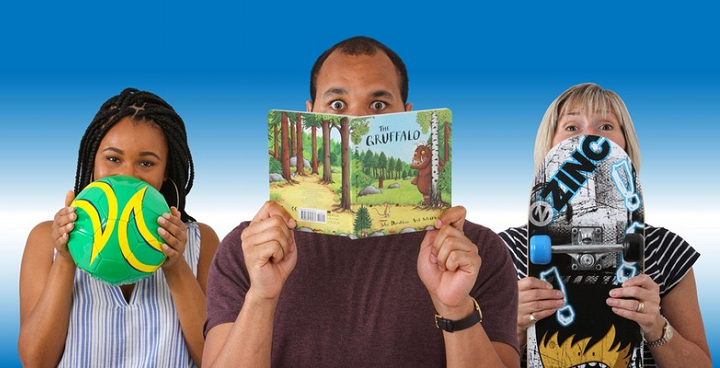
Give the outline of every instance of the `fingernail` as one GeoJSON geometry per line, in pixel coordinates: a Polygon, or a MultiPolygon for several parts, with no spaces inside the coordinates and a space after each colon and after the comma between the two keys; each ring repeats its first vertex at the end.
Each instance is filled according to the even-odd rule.
{"type": "Polygon", "coordinates": [[[162,217],[159,217],[157,221],[158,223],[158,224],[162,225],[166,224],[167,220],[163,217],[165,216],[160,216],[162,217]]]}
{"type": "Polygon", "coordinates": [[[160,227],[159,229],[158,227],[158,234],[162,236],[165,235],[169,234],[168,233],[164,228],[160,227]]]}
{"type": "Polygon", "coordinates": [[[437,257],[433,254],[431,253],[430,255],[430,259],[433,264],[437,264],[437,257]]]}
{"type": "Polygon", "coordinates": [[[614,289],[609,291],[611,292],[609,293],[611,297],[616,297],[618,293],[617,290],[614,289]]]}
{"type": "Polygon", "coordinates": [[[162,217],[166,219],[170,219],[171,215],[168,213],[164,213],[163,212],[162,217]]]}

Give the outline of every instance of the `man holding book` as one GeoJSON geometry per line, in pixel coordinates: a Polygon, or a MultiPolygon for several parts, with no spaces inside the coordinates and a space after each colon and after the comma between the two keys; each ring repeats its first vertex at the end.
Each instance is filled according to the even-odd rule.
{"type": "MultiPolygon", "coordinates": [[[[498,367],[520,365],[516,329],[517,285],[511,261],[501,239],[491,230],[465,220],[466,210],[462,207],[452,207],[441,215],[434,230],[351,240],[346,237],[295,231],[295,221],[280,205],[267,201],[252,221],[239,224],[221,243],[209,275],[207,300],[208,316],[203,364],[207,367],[243,366],[252,367],[284,366],[303,367],[381,366],[400,367],[475,366],[498,367]]],[[[413,104],[407,103],[408,81],[404,63],[392,50],[370,38],[356,37],[338,43],[319,57],[311,73],[311,101],[306,102],[308,111],[350,115],[366,115],[410,111],[413,104]]]]}

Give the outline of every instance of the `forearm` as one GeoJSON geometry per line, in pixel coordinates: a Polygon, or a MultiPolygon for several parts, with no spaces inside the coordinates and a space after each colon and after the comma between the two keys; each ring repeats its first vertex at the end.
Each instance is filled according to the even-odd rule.
{"type": "Polygon", "coordinates": [[[63,354],[68,329],[72,299],[74,278],[76,267],[73,261],[58,257],[51,267],[41,295],[28,314],[22,318],[18,343],[19,355],[24,366],[32,367],[49,366],[56,366],[63,354]]]}
{"type": "Polygon", "coordinates": [[[241,311],[230,329],[226,334],[222,333],[217,336],[208,334],[208,345],[213,344],[205,350],[213,351],[206,358],[206,367],[270,367],[271,361],[272,338],[274,317],[278,299],[267,299],[254,295],[251,289],[246,295],[241,311]],[[216,344],[218,349],[213,349],[216,344]]]}
{"type": "Polygon", "coordinates": [[[680,335],[676,330],[673,338],[666,344],[659,346],[650,348],[653,357],[659,367],[668,368],[679,367],[677,368],[692,367],[700,368],[705,367],[712,367],[712,362],[708,352],[705,351],[696,344],[680,335]]]}
{"type": "Polygon", "coordinates": [[[175,264],[172,268],[167,270],[163,269],[171,294],[180,323],[187,348],[194,362],[200,367],[202,359],[202,354],[204,346],[203,327],[206,317],[206,300],[205,295],[190,267],[183,259],[175,264]]]}
{"type": "MultiPolygon", "coordinates": [[[[443,331],[443,335],[445,344],[447,366],[452,368],[457,367],[507,367],[503,361],[485,332],[480,322],[469,328],[459,331],[451,332],[443,331]]],[[[438,311],[443,317],[453,320],[459,320],[475,312],[473,302],[460,308],[446,309],[442,311],[438,311]]]]}

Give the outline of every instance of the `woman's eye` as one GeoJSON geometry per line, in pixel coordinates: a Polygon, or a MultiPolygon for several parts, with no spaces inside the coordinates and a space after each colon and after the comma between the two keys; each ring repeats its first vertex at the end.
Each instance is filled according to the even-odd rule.
{"type": "Polygon", "coordinates": [[[117,163],[120,162],[120,159],[116,157],[107,157],[107,160],[113,162],[117,163]]]}
{"type": "Polygon", "coordinates": [[[600,126],[600,130],[609,131],[609,130],[613,130],[613,126],[610,124],[605,124],[600,126]]]}
{"type": "Polygon", "coordinates": [[[329,105],[332,110],[341,110],[345,109],[346,106],[344,101],[340,100],[333,100],[335,101],[331,101],[329,105]]]}
{"type": "Polygon", "coordinates": [[[384,110],[387,106],[387,105],[385,102],[381,101],[375,101],[371,103],[371,109],[378,111],[384,110]]]}
{"type": "Polygon", "coordinates": [[[144,161],[140,163],[140,165],[146,167],[150,167],[154,166],[154,163],[149,161],[144,161]]]}

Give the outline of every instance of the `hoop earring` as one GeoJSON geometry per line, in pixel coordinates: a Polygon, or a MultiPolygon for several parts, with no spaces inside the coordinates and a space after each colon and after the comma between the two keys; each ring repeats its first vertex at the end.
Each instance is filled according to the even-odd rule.
{"type": "Polygon", "coordinates": [[[179,191],[177,186],[173,179],[168,177],[167,180],[171,181],[175,190],[176,196],[176,207],[179,211],[179,191]]]}

